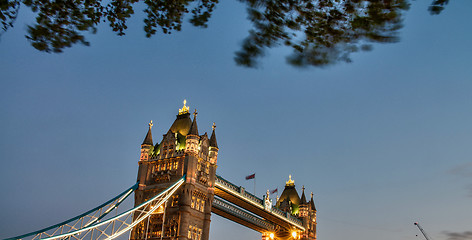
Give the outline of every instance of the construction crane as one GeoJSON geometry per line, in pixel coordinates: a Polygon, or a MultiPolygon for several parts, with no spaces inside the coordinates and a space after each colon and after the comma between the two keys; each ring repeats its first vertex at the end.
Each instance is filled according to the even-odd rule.
{"type": "Polygon", "coordinates": [[[414,225],[418,227],[418,228],[421,232],[425,238],[427,240],[433,240],[429,238],[424,230],[417,221],[416,223],[415,221],[414,225]]]}

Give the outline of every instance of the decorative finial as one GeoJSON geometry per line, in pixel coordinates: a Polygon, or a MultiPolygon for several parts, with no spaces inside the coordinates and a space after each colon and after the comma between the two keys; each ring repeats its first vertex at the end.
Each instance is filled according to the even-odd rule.
{"type": "Polygon", "coordinates": [[[198,113],[197,110],[198,109],[195,109],[193,115],[196,117],[198,113]]]}
{"type": "Polygon", "coordinates": [[[311,198],[313,198],[313,192],[311,192],[311,198]]]}
{"type": "Polygon", "coordinates": [[[216,129],[216,125],[214,121],[212,127],[212,130],[215,130],[216,129]]]}
{"type": "Polygon", "coordinates": [[[186,99],[184,99],[183,104],[184,104],[182,108],[180,109],[179,110],[179,115],[180,115],[184,114],[189,113],[189,107],[187,106],[186,105],[187,102],[186,99]]]}
{"type": "Polygon", "coordinates": [[[303,192],[305,189],[304,184],[302,187],[303,192]]]}
{"type": "Polygon", "coordinates": [[[269,189],[267,189],[267,192],[266,193],[268,198],[270,191],[269,193],[269,189]]]}
{"type": "Polygon", "coordinates": [[[291,179],[291,175],[289,175],[289,179],[286,183],[286,186],[293,186],[294,185],[294,181],[291,179]]]}
{"type": "Polygon", "coordinates": [[[153,121],[151,119],[149,124],[148,124],[150,129],[151,129],[153,125],[153,121]]]}

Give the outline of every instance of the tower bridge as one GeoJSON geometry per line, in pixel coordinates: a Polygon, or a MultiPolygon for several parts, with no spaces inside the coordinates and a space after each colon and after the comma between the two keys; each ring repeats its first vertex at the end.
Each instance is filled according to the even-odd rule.
{"type": "Polygon", "coordinates": [[[147,133],[141,146],[137,180],[137,184],[111,200],[83,214],[66,221],[38,231],[8,239],[41,239],[45,240],[62,239],[89,239],[93,240],[106,239],[113,239],[125,233],[129,234],[129,240],[208,240],[212,212],[261,233],[262,240],[277,239],[295,239],[312,240],[316,239],[316,210],[312,193],[311,199],[307,202],[303,186],[301,198],[297,193],[294,182],[290,176],[281,195],[273,205],[268,192],[262,199],[248,192],[242,187],[236,185],[216,174],[219,150],[215,131],[216,127],[214,122],[210,138],[206,133],[200,136],[197,124],[197,111],[193,115],[193,121],[190,117],[189,108],[184,100],[184,105],[179,111],[175,121],[159,143],[154,144],[151,129],[153,125],[151,120],[147,133]],[[115,209],[134,191],[134,208],[112,217],[107,216],[115,209]]]}

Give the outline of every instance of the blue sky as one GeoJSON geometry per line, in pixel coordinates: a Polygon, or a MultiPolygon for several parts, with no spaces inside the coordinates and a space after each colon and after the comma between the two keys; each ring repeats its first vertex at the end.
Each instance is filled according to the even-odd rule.
{"type": "MultiPolygon", "coordinates": [[[[414,1],[406,15],[399,44],[374,45],[373,51],[353,55],[353,63],[337,65],[321,69],[312,68],[300,69],[288,66],[283,58],[290,51],[282,47],[269,50],[259,69],[248,69],[235,66],[233,57],[250,28],[243,5],[234,0],[219,4],[207,29],[198,29],[186,24],[181,32],[165,36],[144,37],[141,14],[132,19],[126,37],[117,37],[105,26],[101,26],[97,34],[88,36],[91,47],[76,46],[60,54],[46,54],[35,51],[24,38],[26,25],[32,21],[32,15],[23,8],[15,27],[3,35],[0,44],[0,161],[1,211],[0,238],[10,237],[51,225],[92,208],[131,186],[136,180],[139,145],[145,136],[149,119],[154,121],[154,140],[167,132],[185,98],[192,109],[197,107],[200,132],[210,132],[212,122],[216,122],[220,152],[217,172],[227,179],[252,191],[253,184],[243,178],[255,171],[257,180],[256,194],[260,196],[268,189],[282,188],[290,173],[300,193],[303,184],[308,192],[314,191],[318,214],[318,240],[356,239],[375,240],[422,239],[412,222],[419,221],[433,239],[448,239],[447,233],[471,231],[472,201],[472,77],[470,12],[472,1],[450,1],[445,11],[438,16],[432,16],[426,11],[430,1],[414,1]]],[[[213,215],[210,239],[260,239],[260,234],[213,215]]]]}

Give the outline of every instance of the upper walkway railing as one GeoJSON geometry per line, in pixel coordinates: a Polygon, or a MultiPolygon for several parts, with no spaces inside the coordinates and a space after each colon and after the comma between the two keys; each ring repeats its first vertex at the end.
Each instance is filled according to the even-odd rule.
{"type": "Polygon", "coordinates": [[[247,212],[242,210],[227,202],[223,200],[216,198],[214,198],[212,205],[212,207],[214,207],[220,210],[230,214],[243,220],[253,224],[267,230],[272,231],[276,228],[275,227],[274,225],[264,220],[259,217],[247,212]]]}
{"type": "Polygon", "coordinates": [[[292,224],[301,229],[304,230],[303,224],[302,220],[301,220],[287,212],[281,210],[271,206],[270,210],[265,209],[263,200],[245,191],[244,187],[239,187],[220,176],[216,174],[215,183],[215,187],[221,188],[227,192],[239,197],[250,203],[255,206],[276,216],[291,224],[292,224]]]}
{"type": "Polygon", "coordinates": [[[253,203],[264,208],[263,204],[263,200],[245,191],[246,190],[242,187],[239,187],[233,184],[227,180],[218,175],[216,175],[215,184],[219,184],[224,186],[227,188],[228,188],[239,195],[240,195],[249,200],[253,203]]]}

